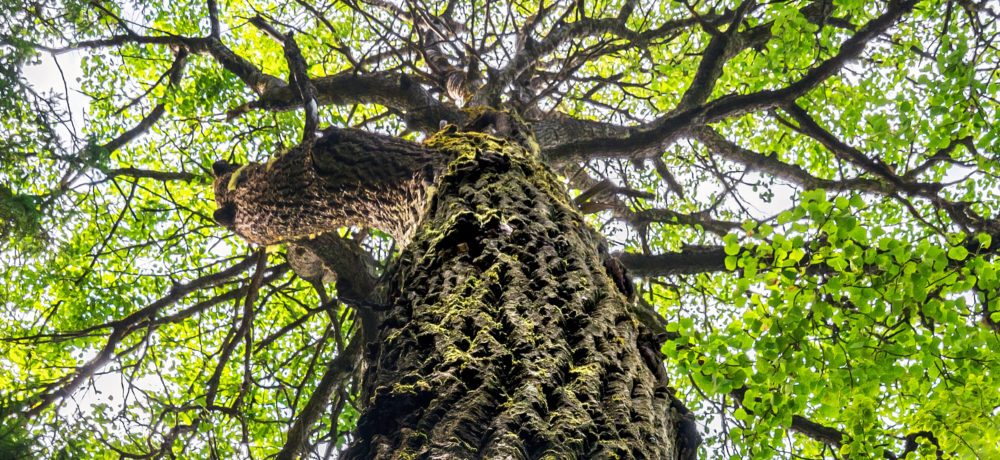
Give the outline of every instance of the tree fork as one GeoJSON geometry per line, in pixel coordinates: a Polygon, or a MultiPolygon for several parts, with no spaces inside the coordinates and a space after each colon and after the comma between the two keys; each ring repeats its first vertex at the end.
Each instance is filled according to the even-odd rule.
{"type": "Polygon", "coordinates": [[[673,410],[663,371],[650,368],[639,351],[644,332],[604,268],[601,238],[582,221],[554,175],[519,144],[481,135],[443,132],[427,143],[455,158],[439,180],[423,222],[410,245],[399,258],[387,281],[391,306],[368,353],[361,400],[368,405],[358,423],[354,444],[344,457],[350,459],[429,458],[628,458],[678,458],[677,426],[681,415],[673,410]]]}
{"type": "Polygon", "coordinates": [[[234,210],[233,229],[253,242],[269,244],[362,221],[411,240],[375,289],[384,293],[388,308],[366,353],[360,402],[365,405],[346,459],[435,458],[694,458],[699,441],[692,419],[671,394],[659,351],[663,332],[651,330],[637,317],[622,291],[628,291],[620,273],[610,273],[606,244],[571,205],[563,186],[530,146],[477,133],[460,133],[451,125],[422,145],[352,130],[327,129],[317,143],[294,148],[267,166],[254,165],[235,172],[218,167],[216,187],[220,209],[234,210]],[[364,176],[359,166],[388,158],[390,174],[364,176]],[[356,181],[349,188],[326,185],[345,178],[356,181]],[[412,212],[418,202],[423,213],[412,212]]]}

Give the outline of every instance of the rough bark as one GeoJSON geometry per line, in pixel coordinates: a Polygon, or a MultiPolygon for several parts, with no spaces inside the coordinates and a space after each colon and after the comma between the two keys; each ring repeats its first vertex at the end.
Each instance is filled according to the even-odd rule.
{"type": "Polygon", "coordinates": [[[362,400],[366,405],[346,459],[447,458],[679,458],[685,445],[677,439],[682,416],[672,405],[655,338],[631,313],[627,301],[607,272],[601,237],[584,223],[553,174],[518,144],[479,134],[439,134],[428,144],[456,156],[437,184],[421,227],[388,276],[390,305],[375,341],[367,351],[362,400]]]}
{"type": "Polygon", "coordinates": [[[281,154],[265,164],[233,165],[220,161],[214,165],[217,209],[214,216],[217,221],[252,242],[267,245],[296,240],[350,225],[380,228],[405,243],[409,238],[423,209],[425,190],[445,164],[446,158],[438,152],[411,141],[354,130],[330,127],[324,130],[319,138],[305,142],[281,154]]]}
{"type": "Polygon", "coordinates": [[[300,237],[352,224],[372,225],[409,242],[375,289],[380,303],[366,305],[383,311],[374,338],[365,353],[361,404],[364,408],[346,459],[469,458],[621,458],[654,459],[694,458],[699,440],[690,415],[671,395],[659,350],[663,332],[646,326],[627,300],[631,287],[622,265],[608,255],[602,236],[586,225],[554,174],[540,162],[532,140],[506,141],[480,133],[459,133],[452,125],[422,145],[356,131],[328,129],[320,139],[292,149],[268,165],[216,165],[217,219],[251,241],[264,244],[295,240],[322,259],[320,241],[300,237]]]}

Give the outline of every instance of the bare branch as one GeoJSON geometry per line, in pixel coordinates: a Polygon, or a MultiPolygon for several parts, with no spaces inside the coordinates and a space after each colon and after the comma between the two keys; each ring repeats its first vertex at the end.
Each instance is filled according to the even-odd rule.
{"type": "Polygon", "coordinates": [[[287,36],[279,31],[259,14],[249,20],[249,23],[255,26],[271,38],[284,47],[288,38],[287,36]]]}
{"type": "Polygon", "coordinates": [[[305,111],[305,125],[302,140],[304,142],[315,138],[319,123],[316,90],[308,76],[306,62],[294,38],[293,33],[289,32],[284,43],[284,53],[292,78],[292,82],[297,89],[305,111]]]}
{"type": "Polygon", "coordinates": [[[63,378],[53,386],[52,390],[38,396],[38,402],[25,414],[30,418],[35,417],[55,401],[71,394],[97,371],[113,358],[117,345],[144,320],[151,317],[164,308],[177,302],[192,292],[222,283],[247,269],[255,260],[248,258],[230,268],[221,272],[205,276],[184,284],[174,286],[166,296],[123,318],[104,325],[94,327],[84,331],[94,330],[98,328],[111,327],[112,331],[105,345],[95,357],[82,366],[78,367],[74,373],[63,378]]]}
{"type": "MultiPolygon", "coordinates": [[[[244,303],[242,318],[239,327],[219,353],[219,361],[212,375],[206,385],[206,402],[207,406],[213,406],[222,373],[237,343],[249,334],[254,318],[253,304],[257,299],[267,260],[267,252],[265,248],[257,250],[255,271],[248,288],[244,303]]],[[[251,352],[248,346],[247,353],[251,352]]]]}
{"type": "Polygon", "coordinates": [[[209,11],[210,27],[210,37],[217,39],[221,39],[221,30],[219,18],[219,13],[217,0],[207,0],[207,6],[209,11]]]}
{"type": "MultiPolygon", "coordinates": [[[[440,102],[407,75],[394,73],[375,73],[364,75],[359,75],[352,72],[345,72],[340,74],[310,79],[311,83],[317,90],[317,105],[350,105],[362,103],[374,103],[397,110],[402,113],[411,127],[425,133],[433,133],[440,129],[440,121],[462,125],[468,116],[452,105],[440,102]]],[[[250,102],[236,112],[256,109],[275,111],[291,110],[303,105],[296,89],[288,86],[280,86],[267,91],[256,101],[250,102]]]]}
{"type": "Polygon", "coordinates": [[[899,177],[880,159],[871,159],[859,150],[847,144],[822,127],[803,109],[795,103],[790,103],[783,106],[784,110],[790,114],[799,124],[799,130],[804,134],[817,140],[838,157],[851,163],[860,168],[864,171],[870,173],[896,187],[903,185],[899,177]]]}
{"type": "Polygon", "coordinates": [[[527,71],[543,57],[551,53],[564,44],[572,40],[590,36],[612,33],[631,39],[638,45],[656,37],[669,35],[674,32],[694,25],[696,21],[692,18],[668,22],[657,28],[640,35],[625,27],[625,18],[615,18],[593,19],[586,18],[572,22],[561,22],[546,34],[545,39],[537,43],[530,39],[530,32],[521,32],[527,36],[512,61],[479,90],[473,99],[473,103],[486,104],[498,100],[500,91],[527,71]]]}
{"type": "MultiPolygon", "coordinates": [[[[102,148],[108,152],[112,152],[117,150],[146,132],[160,119],[165,112],[165,102],[159,102],[148,115],[143,118],[139,124],[105,144],[102,148]]],[[[188,53],[185,48],[181,48],[177,53],[174,61],[169,71],[168,88],[172,88],[178,85],[182,75],[188,53]]]]}
{"type": "Polygon", "coordinates": [[[316,388],[310,396],[305,406],[295,420],[288,432],[287,440],[276,458],[282,460],[294,460],[305,445],[309,431],[315,424],[326,407],[333,392],[339,387],[343,386],[347,379],[358,367],[364,346],[370,338],[361,333],[353,338],[345,351],[330,361],[324,374],[316,388]]]}
{"type": "Polygon", "coordinates": [[[191,181],[199,177],[197,174],[186,172],[158,171],[141,169],[132,167],[111,170],[106,173],[107,178],[123,176],[137,178],[146,178],[164,182],[171,181],[191,181]]]}

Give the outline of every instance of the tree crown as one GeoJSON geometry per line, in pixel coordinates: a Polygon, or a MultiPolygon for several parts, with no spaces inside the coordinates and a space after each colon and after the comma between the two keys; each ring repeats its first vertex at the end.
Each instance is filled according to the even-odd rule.
{"type": "MultiPolygon", "coordinates": [[[[774,2],[597,0],[572,2],[421,1],[271,2],[66,2],[2,2],[0,24],[0,228],[3,263],[0,389],[10,413],[28,412],[30,425],[0,433],[0,449],[30,444],[39,456],[110,451],[140,455],[263,456],[279,451],[302,403],[319,383],[324,363],[348,352],[354,331],[352,305],[326,292],[327,273],[309,275],[293,244],[265,251],[233,235],[212,199],[231,184],[212,186],[214,162],[266,165],[303,142],[321,142],[327,126],[351,127],[415,142],[448,125],[505,134],[503,118],[514,116],[540,154],[571,190],[575,205],[605,234],[637,285],[637,302],[664,319],[666,367],[680,398],[697,414],[705,441],[702,454],[762,458],[781,456],[989,457],[1000,450],[1000,280],[996,274],[1000,235],[997,207],[1000,137],[997,120],[999,7],[993,2],[928,0],[774,2]],[[46,92],[31,64],[48,64],[55,91],[46,92]]],[[[318,458],[344,444],[357,413],[352,376],[340,382],[329,408],[307,437],[308,451],[318,458]]],[[[342,252],[377,275],[399,249],[374,217],[338,231],[342,252]]]]}

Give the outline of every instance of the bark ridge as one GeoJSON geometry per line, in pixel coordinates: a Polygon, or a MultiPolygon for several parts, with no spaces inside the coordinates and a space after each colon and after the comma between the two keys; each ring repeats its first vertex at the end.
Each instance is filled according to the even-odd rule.
{"type": "Polygon", "coordinates": [[[628,458],[659,459],[678,458],[685,447],[675,440],[682,417],[671,403],[661,359],[647,365],[640,350],[658,350],[637,320],[605,268],[601,237],[584,223],[553,173],[521,145],[481,134],[457,133],[448,128],[426,143],[454,158],[431,191],[426,215],[410,244],[386,278],[391,306],[367,352],[362,399],[367,406],[358,423],[354,445],[345,453],[347,459],[457,458],[525,459],[530,458],[628,458]]]}

